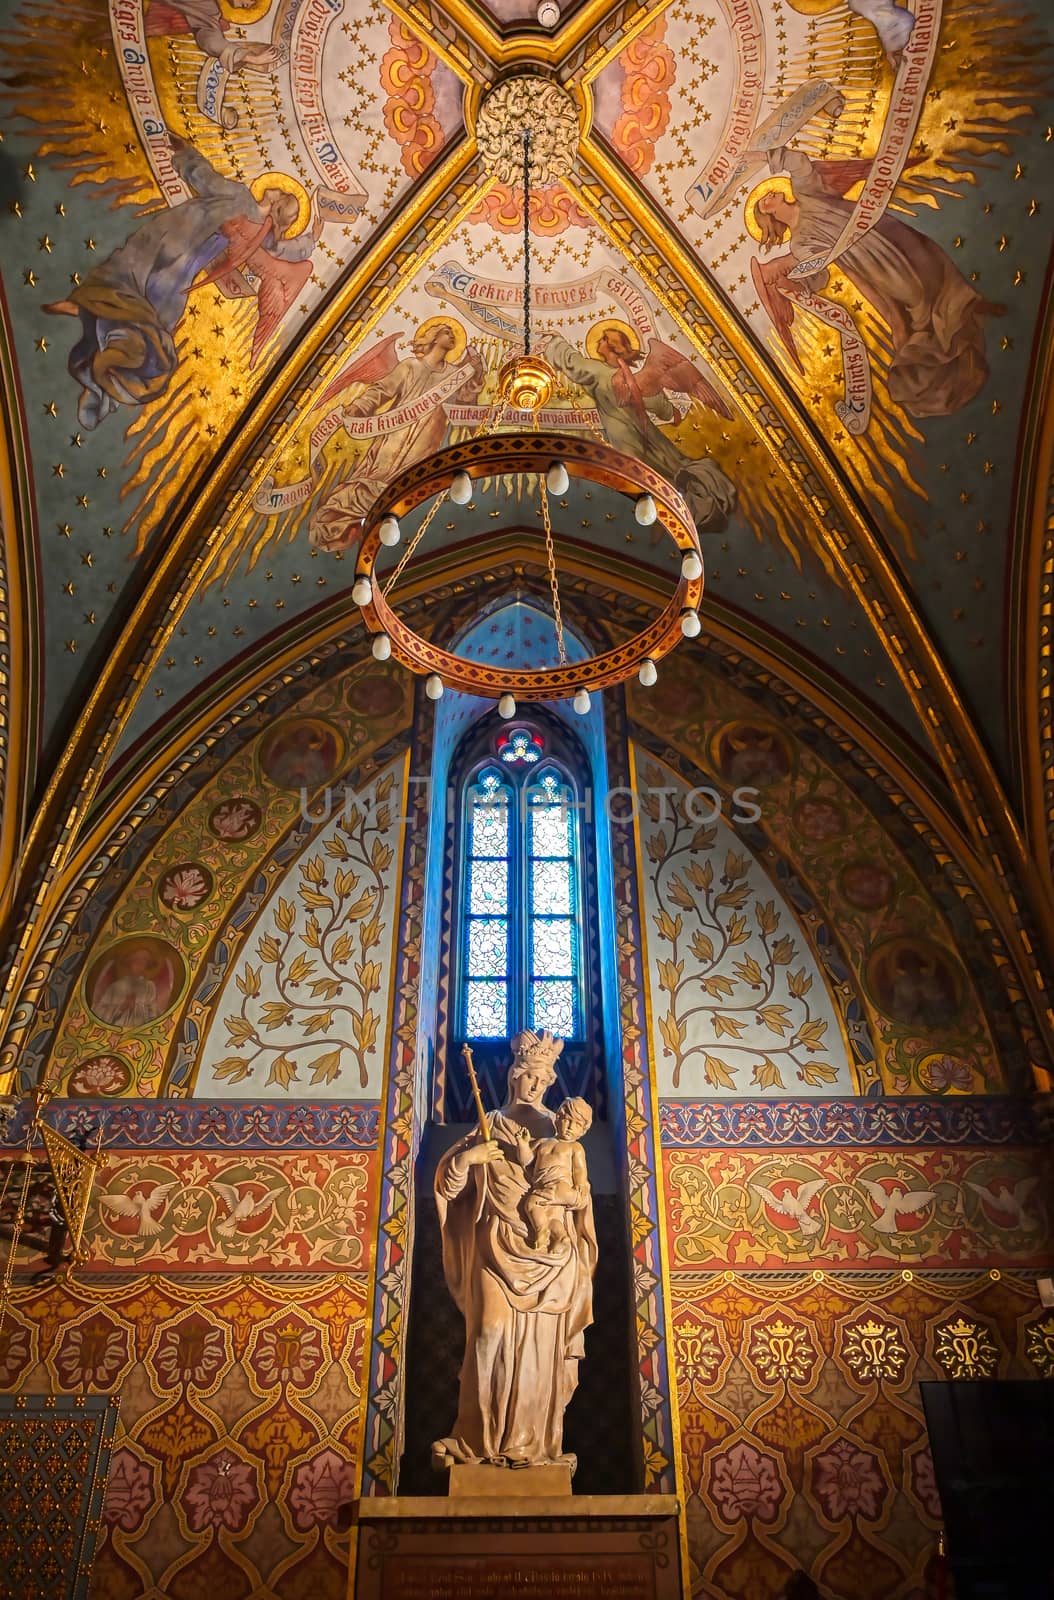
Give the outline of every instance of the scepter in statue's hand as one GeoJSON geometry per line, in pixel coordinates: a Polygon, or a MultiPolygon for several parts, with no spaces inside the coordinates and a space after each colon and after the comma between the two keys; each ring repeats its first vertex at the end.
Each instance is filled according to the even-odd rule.
{"type": "Polygon", "coordinates": [[[466,1064],[470,1080],[471,1087],[477,1110],[479,1125],[484,1142],[490,1142],[491,1136],[487,1119],[474,1066],[472,1051],[467,1041],[462,1048],[462,1054],[466,1064]]]}

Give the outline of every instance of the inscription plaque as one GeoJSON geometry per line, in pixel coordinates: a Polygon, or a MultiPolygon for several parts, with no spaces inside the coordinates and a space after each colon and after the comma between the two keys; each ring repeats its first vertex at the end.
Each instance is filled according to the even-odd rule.
{"type": "Polygon", "coordinates": [[[679,1528],[680,1506],[675,1496],[636,1496],[460,1497],[456,1499],[402,1498],[361,1500],[358,1505],[359,1534],[351,1600],[601,1600],[683,1600],[679,1528]]]}
{"type": "Polygon", "coordinates": [[[457,1560],[436,1556],[403,1558],[397,1569],[390,1573],[382,1591],[384,1600],[501,1600],[507,1596],[522,1600],[598,1600],[656,1600],[652,1558],[643,1556],[602,1559],[550,1558],[527,1566],[522,1559],[457,1560]]]}

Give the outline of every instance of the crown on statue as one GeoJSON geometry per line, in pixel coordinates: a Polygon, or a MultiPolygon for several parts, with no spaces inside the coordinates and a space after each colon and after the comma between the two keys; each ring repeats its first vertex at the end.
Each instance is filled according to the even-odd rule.
{"type": "Polygon", "coordinates": [[[528,1067],[536,1069],[546,1069],[555,1073],[555,1062],[564,1049],[564,1040],[554,1037],[547,1029],[541,1035],[529,1030],[525,1030],[514,1037],[511,1043],[516,1068],[528,1067]]]}

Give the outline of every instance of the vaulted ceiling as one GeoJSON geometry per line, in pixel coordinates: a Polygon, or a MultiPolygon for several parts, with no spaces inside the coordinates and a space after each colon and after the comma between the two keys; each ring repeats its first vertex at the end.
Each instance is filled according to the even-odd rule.
{"type": "MultiPolygon", "coordinates": [[[[534,129],[530,206],[535,330],[560,374],[550,426],[599,432],[678,479],[700,518],[708,567],[704,626],[769,665],[887,755],[891,784],[915,784],[976,853],[993,917],[1013,937],[1034,1008],[1051,1025],[1043,974],[1054,940],[1048,831],[1054,775],[1050,717],[1050,480],[1051,17],[1041,0],[908,0],[584,0],[542,26],[534,4],[357,0],[81,0],[5,0],[1,102],[4,584],[2,908],[26,969],[73,868],[184,744],[253,685],[337,633],[350,612],[356,521],[400,464],[482,425],[522,317],[522,125],[534,129]]],[[[429,571],[484,569],[490,538],[530,548],[540,525],[511,485],[492,484],[434,527],[429,571]]],[[[585,495],[568,494],[556,533],[564,558],[661,584],[668,569],[648,533],[585,495]]]]}

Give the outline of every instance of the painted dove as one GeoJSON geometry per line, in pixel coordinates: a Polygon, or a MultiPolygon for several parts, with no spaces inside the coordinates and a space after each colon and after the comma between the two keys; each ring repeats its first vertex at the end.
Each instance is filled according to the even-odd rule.
{"type": "Polygon", "coordinates": [[[212,1187],[227,1207],[230,1215],[216,1227],[217,1234],[227,1237],[235,1235],[241,1223],[257,1216],[270,1207],[283,1191],[284,1186],[279,1186],[258,1197],[251,1192],[241,1194],[234,1186],[215,1181],[212,1187]]]}
{"type": "Polygon", "coordinates": [[[879,1181],[861,1178],[859,1182],[869,1196],[873,1205],[879,1208],[880,1214],[872,1219],[872,1224],[876,1231],[891,1234],[898,1232],[898,1216],[919,1212],[937,1199],[934,1191],[913,1191],[889,1193],[879,1181]]]}
{"type": "Polygon", "coordinates": [[[179,1185],[174,1181],[158,1184],[143,1194],[105,1193],[100,1196],[100,1203],[118,1216],[138,1218],[137,1237],[150,1237],[158,1235],[161,1230],[160,1221],[154,1217],[154,1212],[165,1203],[170,1192],[179,1185]]]}
{"type": "Polygon", "coordinates": [[[1022,1178],[1012,1186],[1001,1183],[996,1190],[967,1180],[965,1185],[978,1196],[987,1212],[992,1211],[1007,1219],[1002,1225],[1021,1228],[1026,1231],[1033,1231],[1040,1226],[1038,1217],[1027,1212],[1028,1202],[1039,1180],[1037,1175],[1022,1178]]]}
{"type": "Polygon", "coordinates": [[[750,1188],[778,1213],[796,1222],[799,1230],[804,1236],[808,1237],[820,1232],[823,1227],[823,1218],[811,1215],[808,1209],[814,1197],[825,1188],[827,1179],[821,1178],[800,1185],[796,1194],[788,1191],[777,1197],[770,1189],[758,1184],[750,1184],[750,1188]]]}

